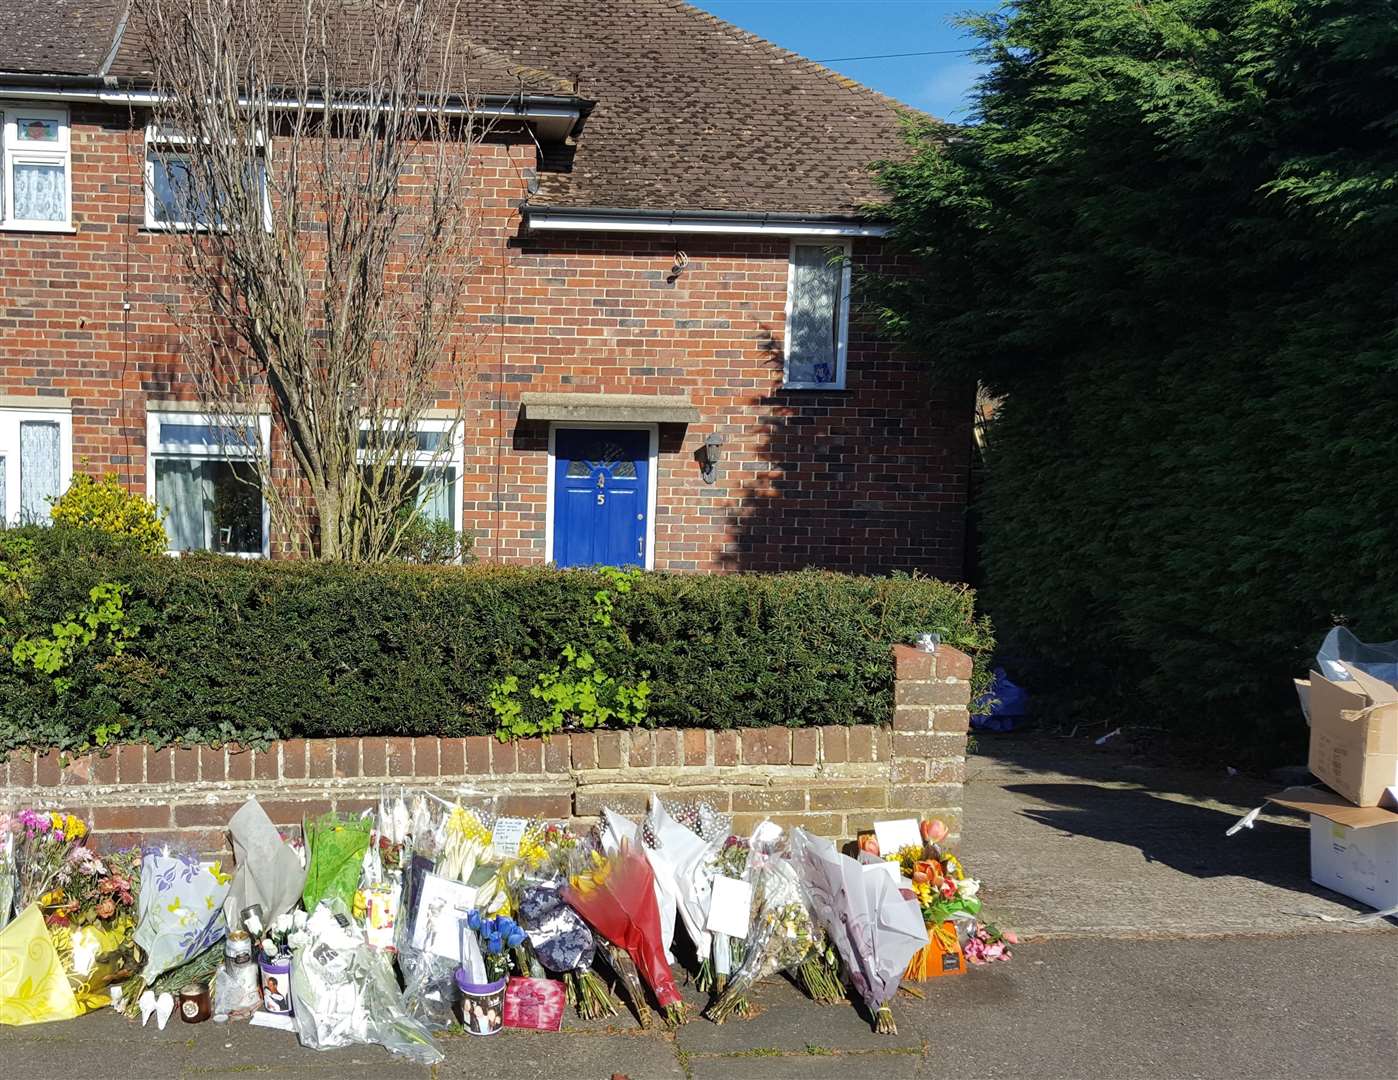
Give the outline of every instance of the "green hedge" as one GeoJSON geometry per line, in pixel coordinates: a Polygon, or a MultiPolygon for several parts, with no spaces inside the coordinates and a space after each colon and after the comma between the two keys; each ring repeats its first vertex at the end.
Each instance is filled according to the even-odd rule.
{"type": "MultiPolygon", "coordinates": [[[[486,700],[492,685],[511,673],[528,685],[570,641],[588,648],[608,631],[589,620],[602,576],[591,572],[481,565],[461,567],[356,566],[247,561],[215,556],[147,557],[101,535],[63,527],[0,532],[0,551],[33,544],[32,564],[7,583],[0,563],[0,751],[18,746],[71,748],[106,740],[201,743],[344,735],[493,734],[497,721],[486,700]],[[11,661],[12,643],[82,609],[94,584],[123,584],[127,625],[135,631],[118,654],[103,637],[75,653],[61,694],[51,677],[11,661]]],[[[892,670],[888,646],[929,630],[978,657],[978,678],[993,642],[987,621],[976,615],[971,590],[918,577],[869,578],[803,571],[794,574],[712,576],[645,574],[616,602],[615,625],[630,641],[612,673],[633,678],[648,670],[652,696],[649,725],[713,727],[885,723],[891,715],[892,670]]]]}

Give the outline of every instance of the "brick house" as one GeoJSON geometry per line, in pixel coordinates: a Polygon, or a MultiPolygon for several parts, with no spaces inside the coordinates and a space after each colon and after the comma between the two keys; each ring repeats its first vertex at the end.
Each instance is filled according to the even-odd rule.
{"type": "MultiPolygon", "coordinates": [[[[851,268],[887,267],[869,163],[901,151],[895,102],[676,0],[474,0],[463,8],[472,44],[495,61],[482,105],[507,120],[485,146],[489,248],[471,311],[481,335],[447,493],[432,512],[473,533],[478,557],[521,563],[631,562],[662,570],[775,570],[815,566],[862,572],[912,570],[961,577],[973,394],[970,387],[934,385],[924,358],[902,354],[849,314],[851,268]],[[610,484],[606,512],[589,509],[595,484],[610,484]],[[844,267],[829,262],[830,246],[849,253],[844,267]]],[[[0,0],[8,30],[0,41],[0,167],[0,506],[7,521],[41,515],[75,470],[111,473],[170,508],[171,545],[258,555],[277,550],[265,509],[208,442],[172,341],[162,290],[169,279],[171,240],[151,192],[140,52],[120,3],[0,0]]]]}

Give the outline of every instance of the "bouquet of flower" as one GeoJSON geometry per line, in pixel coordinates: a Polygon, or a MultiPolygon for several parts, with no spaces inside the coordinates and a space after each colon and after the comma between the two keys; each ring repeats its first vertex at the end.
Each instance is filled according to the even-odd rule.
{"type": "Polygon", "coordinates": [[[15,889],[15,868],[14,864],[15,844],[11,815],[7,812],[0,812],[0,930],[7,925],[12,915],[15,889]]]}
{"type": "MultiPolygon", "coordinates": [[[[481,963],[480,970],[471,970],[472,966],[463,956],[463,966],[471,973],[473,982],[495,982],[509,974],[511,967],[513,950],[519,949],[526,941],[526,933],[512,919],[504,915],[486,917],[479,909],[473,909],[466,918],[466,926],[474,936],[475,955],[479,956],[481,963]]],[[[528,972],[527,962],[524,967],[524,974],[528,972]]]]}
{"type": "MultiPolygon", "coordinates": [[[[744,939],[716,932],[711,935],[712,943],[710,954],[703,957],[695,981],[696,987],[703,992],[723,991],[734,968],[741,965],[744,954],[744,939]]],[[[695,873],[707,875],[710,900],[715,877],[724,877],[736,880],[746,880],[750,845],[748,840],[729,834],[711,853],[706,865],[695,873]]]]}
{"type": "Polygon", "coordinates": [[[249,925],[249,932],[253,934],[258,943],[258,950],[266,960],[271,961],[290,957],[294,951],[305,946],[309,940],[305,928],[309,917],[304,910],[297,909],[280,915],[268,926],[255,933],[249,925]]]}
{"type": "Polygon", "coordinates": [[[142,977],[147,984],[167,970],[178,967],[208,950],[223,939],[227,930],[222,904],[232,877],[223,872],[219,861],[202,862],[196,854],[172,852],[168,847],[144,851],[141,870],[141,885],[137,898],[138,921],[134,939],[147,955],[142,977]]]}
{"type": "Polygon", "coordinates": [[[362,860],[369,843],[369,835],[372,824],[368,818],[331,812],[305,822],[303,829],[308,855],[308,863],[302,894],[302,902],[307,911],[313,911],[323,899],[337,902],[346,912],[352,909],[354,894],[359,884],[362,860]]]}
{"type": "Polygon", "coordinates": [[[779,832],[774,836],[757,835],[751,843],[747,864],[748,879],[753,883],[753,915],[742,962],[706,1015],[717,1024],[747,1010],[746,994],[755,983],[779,971],[794,969],[805,959],[815,944],[816,927],[803,899],[799,880],[788,858],[784,837],[779,832]]]}
{"type": "Polygon", "coordinates": [[[568,1000],[581,1018],[591,1019],[617,1015],[617,1002],[592,967],[595,956],[594,932],[578,914],[563,901],[561,879],[528,881],[522,885],[513,901],[521,926],[525,928],[531,946],[542,967],[563,977],[568,1000]]]}
{"type": "Polygon", "coordinates": [[[125,849],[100,857],[84,846],[73,846],[54,877],[53,886],[41,899],[50,926],[67,925],[109,925],[125,916],[134,919],[136,895],[139,890],[141,851],[139,847],[125,849]]]}
{"type": "Polygon", "coordinates": [[[1013,931],[1004,931],[993,924],[984,924],[978,923],[976,929],[964,946],[964,952],[967,960],[977,966],[998,961],[1006,961],[1011,959],[1010,946],[1019,944],[1017,936],[1013,931]]]}
{"type": "Polygon", "coordinates": [[[897,1031],[888,1004],[897,991],[902,974],[913,954],[927,944],[927,934],[917,902],[905,896],[888,875],[839,853],[831,843],[796,828],[791,841],[792,858],[813,913],[840,954],[852,984],[876,1018],[875,1028],[880,1034],[897,1031]]]}
{"type": "Polygon", "coordinates": [[[593,851],[590,868],[573,876],[563,891],[564,899],[597,931],[633,963],[652,990],[668,1023],[675,1025],[685,1022],[684,1007],[665,957],[659,908],[656,902],[654,873],[643,852],[624,843],[614,855],[605,856],[593,851]]]}
{"type": "Polygon", "coordinates": [[[72,815],[26,809],[19,812],[12,821],[16,882],[14,902],[14,910],[19,913],[50,891],[56,878],[65,865],[72,849],[83,844],[88,831],[84,822],[72,815]]]}

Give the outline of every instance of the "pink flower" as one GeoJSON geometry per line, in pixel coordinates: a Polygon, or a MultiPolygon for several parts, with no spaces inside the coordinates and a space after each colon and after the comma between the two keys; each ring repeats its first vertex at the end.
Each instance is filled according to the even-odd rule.
{"type": "Polygon", "coordinates": [[[1004,953],[1004,946],[999,942],[988,945],[985,949],[984,956],[987,961],[992,961],[1000,959],[1004,953]]]}
{"type": "Polygon", "coordinates": [[[1004,941],[1010,945],[1019,945],[1019,940],[1016,934],[1012,931],[1005,931],[1002,936],[1004,941]]]}
{"type": "Polygon", "coordinates": [[[104,919],[108,919],[114,916],[116,912],[116,902],[110,897],[106,897],[97,904],[95,911],[98,917],[104,919]]]}

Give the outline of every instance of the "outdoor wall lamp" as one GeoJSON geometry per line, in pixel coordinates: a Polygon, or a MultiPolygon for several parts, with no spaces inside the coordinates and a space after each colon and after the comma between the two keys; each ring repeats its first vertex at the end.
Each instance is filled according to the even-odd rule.
{"type": "Polygon", "coordinates": [[[695,456],[701,466],[701,476],[705,483],[713,484],[716,480],[716,470],[720,457],[720,449],[724,443],[722,437],[716,434],[709,434],[696,452],[695,456]]]}

